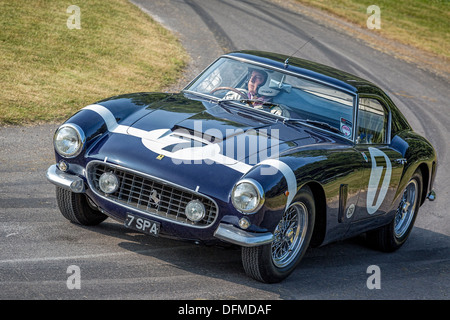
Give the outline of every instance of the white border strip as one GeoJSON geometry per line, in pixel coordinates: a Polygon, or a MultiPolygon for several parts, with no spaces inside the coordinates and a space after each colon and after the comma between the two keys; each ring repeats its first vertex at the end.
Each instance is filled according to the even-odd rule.
{"type": "Polygon", "coordinates": [[[269,165],[279,170],[284,176],[287,182],[288,190],[289,194],[287,198],[286,207],[287,208],[290,204],[294,197],[297,191],[297,181],[295,175],[293,171],[288,165],[281,161],[276,159],[267,159],[257,164],[260,165],[264,164],[269,165]]]}

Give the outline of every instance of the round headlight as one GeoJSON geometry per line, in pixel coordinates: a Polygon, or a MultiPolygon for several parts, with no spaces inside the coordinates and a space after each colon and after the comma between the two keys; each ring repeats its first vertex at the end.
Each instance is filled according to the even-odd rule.
{"type": "Polygon", "coordinates": [[[205,215],[205,208],[202,202],[198,200],[191,200],[187,205],[185,209],[185,213],[188,219],[194,222],[197,222],[203,219],[205,215]]]}
{"type": "Polygon", "coordinates": [[[264,192],[260,184],[256,181],[252,179],[245,179],[238,182],[234,187],[232,191],[231,198],[233,204],[236,209],[241,212],[245,214],[251,214],[256,212],[260,209],[264,202],[264,192]]]}
{"type": "Polygon", "coordinates": [[[85,140],[84,134],[81,128],[73,124],[64,124],[57,130],[54,136],[54,145],[55,149],[61,156],[66,157],[74,157],[80,153],[85,140]]]}
{"type": "Polygon", "coordinates": [[[118,188],[119,187],[119,183],[118,179],[115,174],[114,174],[110,172],[105,172],[100,176],[99,181],[99,187],[102,192],[109,194],[114,193],[118,188]]]}

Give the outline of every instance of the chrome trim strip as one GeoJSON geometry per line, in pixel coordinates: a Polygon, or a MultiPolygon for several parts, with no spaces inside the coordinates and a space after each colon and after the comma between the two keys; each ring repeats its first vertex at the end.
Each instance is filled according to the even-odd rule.
{"type": "Polygon", "coordinates": [[[125,208],[139,213],[149,217],[153,219],[158,219],[183,226],[196,228],[201,229],[205,229],[212,226],[216,222],[219,215],[219,208],[217,204],[213,199],[206,195],[191,189],[181,186],[160,178],[125,167],[118,165],[102,161],[94,160],[87,164],[86,168],[86,172],[88,184],[93,193],[103,199],[125,208]],[[113,200],[100,194],[96,189],[91,183],[91,179],[89,177],[89,167],[95,165],[96,163],[106,165],[120,169],[144,177],[158,181],[160,183],[164,184],[193,193],[201,197],[206,198],[214,204],[216,208],[216,215],[213,221],[209,225],[203,226],[199,226],[174,220],[160,215],[154,214],[140,210],[137,208],[132,206],[128,206],[122,203],[113,200]]]}
{"type": "Polygon", "coordinates": [[[228,224],[220,223],[214,234],[215,237],[226,242],[227,242],[245,247],[252,247],[259,246],[271,243],[274,239],[274,235],[270,232],[262,233],[257,233],[245,231],[238,228],[232,225],[228,224]]]}
{"type": "Polygon", "coordinates": [[[75,175],[73,175],[63,172],[54,164],[49,167],[46,174],[48,181],[62,188],[66,189],[75,193],[85,193],[85,187],[83,179],[75,175]]]}

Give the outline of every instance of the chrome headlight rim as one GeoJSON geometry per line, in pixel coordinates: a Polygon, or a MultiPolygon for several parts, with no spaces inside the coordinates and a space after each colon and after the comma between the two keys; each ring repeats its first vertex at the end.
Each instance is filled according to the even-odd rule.
{"type": "Polygon", "coordinates": [[[53,138],[53,144],[56,151],[59,155],[65,158],[73,158],[79,155],[83,149],[86,139],[84,132],[78,125],[71,123],[67,123],[62,125],[56,130],[56,131],[53,138]],[[60,150],[58,148],[56,144],[56,139],[60,131],[65,128],[70,128],[74,130],[77,136],[78,144],[78,146],[77,150],[71,153],[67,153],[60,150]]]}
{"type": "Polygon", "coordinates": [[[248,215],[254,214],[260,210],[263,205],[265,201],[265,195],[264,190],[261,185],[260,183],[253,179],[249,178],[244,178],[246,179],[239,180],[234,186],[231,193],[231,200],[234,207],[237,210],[241,213],[248,215]],[[246,183],[251,185],[255,190],[258,197],[257,203],[255,207],[249,210],[244,210],[238,206],[235,202],[235,199],[234,194],[237,187],[244,183],[246,183]]]}

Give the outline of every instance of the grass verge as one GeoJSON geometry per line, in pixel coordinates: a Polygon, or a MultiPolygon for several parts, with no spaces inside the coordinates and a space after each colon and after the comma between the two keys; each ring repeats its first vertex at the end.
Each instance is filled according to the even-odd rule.
{"type": "Polygon", "coordinates": [[[367,28],[367,20],[372,13],[367,13],[367,8],[372,5],[377,5],[380,9],[380,29],[372,29],[374,31],[385,37],[417,48],[431,53],[445,60],[450,60],[450,1],[446,0],[372,0],[336,0],[332,1],[322,0],[296,0],[302,3],[331,13],[337,16],[364,28],[367,28]]]}
{"type": "Polygon", "coordinates": [[[80,29],[68,29],[67,21],[75,22],[73,15],[77,12],[66,10],[75,2],[60,0],[1,0],[0,5],[0,67],[2,74],[0,78],[0,125],[60,121],[86,105],[103,98],[123,93],[146,91],[160,91],[178,79],[189,57],[175,37],[138,8],[126,0],[80,0],[75,3],[80,9],[80,29]]]}

